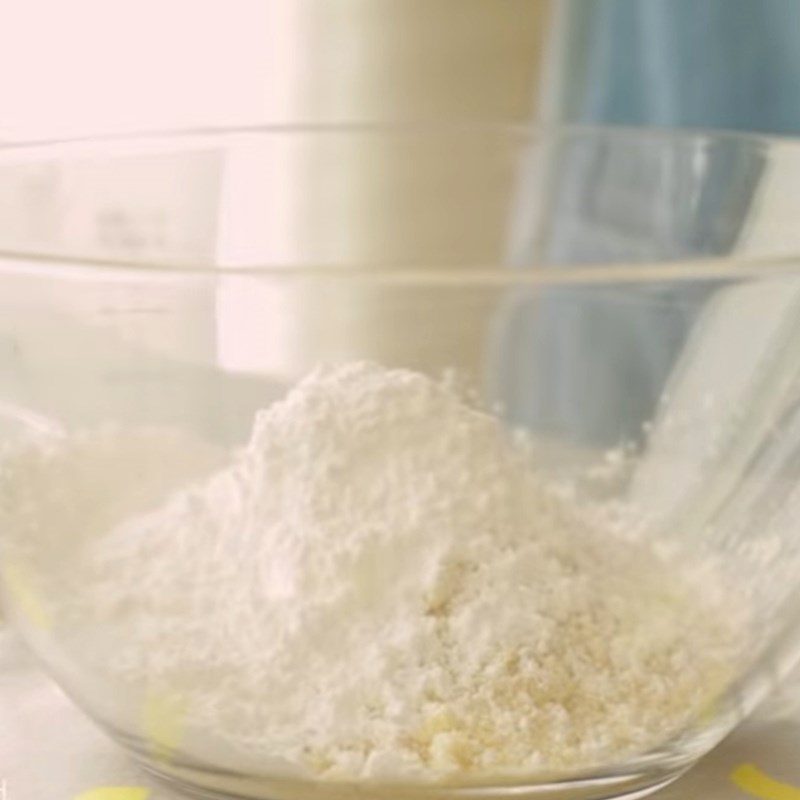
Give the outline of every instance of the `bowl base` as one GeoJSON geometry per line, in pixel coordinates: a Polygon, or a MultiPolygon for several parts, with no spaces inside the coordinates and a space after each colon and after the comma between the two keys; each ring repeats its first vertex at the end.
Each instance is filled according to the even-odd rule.
{"type": "Polygon", "coordinates": [[[161,782],[186,796],[203,800],[489,800],[512,797],[516,800],[637,800],[663,788],[677,779],[687,770],[688,766],[668,771],[661,770],[536,784],[500,784],[492,786],[461,786],[442,784],[376,784],[370,785],[315,781],[292,778],[273,778],[253,776],[171,763],[159,762],[134,754],[143,768],[161,782]]]}

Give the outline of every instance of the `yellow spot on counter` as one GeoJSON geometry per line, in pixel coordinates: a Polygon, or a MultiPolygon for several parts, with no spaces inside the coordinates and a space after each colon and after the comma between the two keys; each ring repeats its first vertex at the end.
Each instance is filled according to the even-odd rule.
{"type": "Polygon", "coordinates": [[[151,688],[148,692],[145,700],[142,717],[142,726],[145,738],[150,745],[153,756],[162,761],[169,761],[180,744],[183,736],[186,713],[186,702],[173,694],[167,693],[151,688]]]}
{"type": "Polygon", "coordinates": [[[74,800],[147,800],[150,796],[150,790],[144,787],[98,787],[81,793],[74,798],[74,800]]]}
{"type": "Polygon", "coordinates": [[[741,790],[760,800],[800,800],[800,789],[789,784],[778,782],[751,764],[742,764],[731,773],[731,781],[741,790]]]}
{"type": "Polygon", "coordinates": [[[35,586],[35,581],[24,566],[14,561],[8,561],[3,567],[2,573],[3,583],[14,608],[33,626],[46,631],[52,629],[52,619],[50,613],[35,586]]]}

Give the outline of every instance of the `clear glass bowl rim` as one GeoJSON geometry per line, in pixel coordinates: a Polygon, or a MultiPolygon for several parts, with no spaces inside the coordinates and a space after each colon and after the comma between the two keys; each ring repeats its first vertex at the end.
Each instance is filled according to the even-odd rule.
{"type": "MultiPolygon", "coordinates": [[[[0,272],[4,272],[3,258],[34,270],[61,271],[77,268],[167,277],[191,277],[246,274],[274,278],[298,277],[352,279],[393,283],[483,285],[514,283],[549,284],[588,284],[725,279],[800,273],[800,244],[785,254],[748,253],[637,262],[533,264],[531,269],[509,269],[507,264],[437,266],[436,261],[397,264],[304,264],[256,263],[244,265],[197,261],[183,262],[161,259],[129,261],[121,258],[45,251],[6,249],[0,241],[0,272]]],[[[615,142],[664,142],[702,147],[726,142],[762,154],[779,149],[793,151],[800,161],[800,138],[724,129],[675,128],[567,124],[549,125],[495,122],[412,122],[404,123],[358,123],[227,126],[111,133],[71,138],[0,142],[0,167],[17,162],[53,160],[81,155],[94,157],[124,153],[133,147],[152,148],[168,147],[174,153],[209,145],[221,147],[258,138],[283,137],[325,138],[366,136],[387,139],[402,137],[435,138],[444,136],[463,141],[474,136],[493,136],[505,144],[539,141],[548,147],[579,139],[615,142]]]]}

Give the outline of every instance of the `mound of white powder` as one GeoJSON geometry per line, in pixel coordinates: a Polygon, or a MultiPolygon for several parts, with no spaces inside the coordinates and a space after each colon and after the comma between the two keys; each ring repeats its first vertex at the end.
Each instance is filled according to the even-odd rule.
{"type": "MultiPolygon", "coordinates": [[[[226,745],[256,757],[275,758],[328,778],[428,776],[576,768],[629,755],[658,743],[707,707],[729,680],[735,654],[734,635],[721,611],[642,544],[620,536],[599,512],[549,485],[495,417],[467,406],[453,389],[412,372],[356,363],[314,371],[282,400],[257,415],[250,442],[226,467],[165,498],[150,497],[149,511],[109,523],[101,535],[87,537],[69,599],[56,611],[66,628],[80,624],[114,653],[101,652],[96,665],[132,686],[156,685],[178,697],[189,727],[213,731],[226,745]]],[[[29,496],[36,498],[37,470],[30,457],[24,473],[29,496]]],[[[24,527],[12,512],[5,525],[33,534],[29,508],[24,527]]],[[[91,436],[78,448],[87,460],[91,436]]],[[[53,453],[39,459],[52,472],[53,453]]]]}

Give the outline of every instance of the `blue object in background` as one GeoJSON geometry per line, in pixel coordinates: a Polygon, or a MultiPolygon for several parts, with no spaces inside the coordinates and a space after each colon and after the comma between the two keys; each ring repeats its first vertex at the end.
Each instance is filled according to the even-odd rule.
{"type": "Polygon", "coordinates": [[[564,56],[560,115],[564,121],[639,126],[715,128],[785,134],[800,133],[800,3],[795,0],[563,0],[565,20],[562,52],[564,56]]]}
{"type": "MultiPolygon", "coordinates": [[[[800,0],[561,0],[559,59],[550,76],[556,83],[555,111],[560,122],[665,128],[732,129],[788,134],[800,131],[800,0]]],[[[699,282],[680,286],[609,289],[565,287],[522,292],[510,301],[500,328],[495,391],[513,422],[593,447],[641,439],[643,425],[653,416],[664,386],[713,287],[699,282]]],[[[710,146],[666,145],[633,139],[624,147],[583,140],[558,149],[547,191],[551,201],[543,219],[536,216],[537,166],[521,179],[510,258],[514,264],[627,263],[724,256],[734,248],[762,173],[760,154],[723,139],[710,146]]]]}

